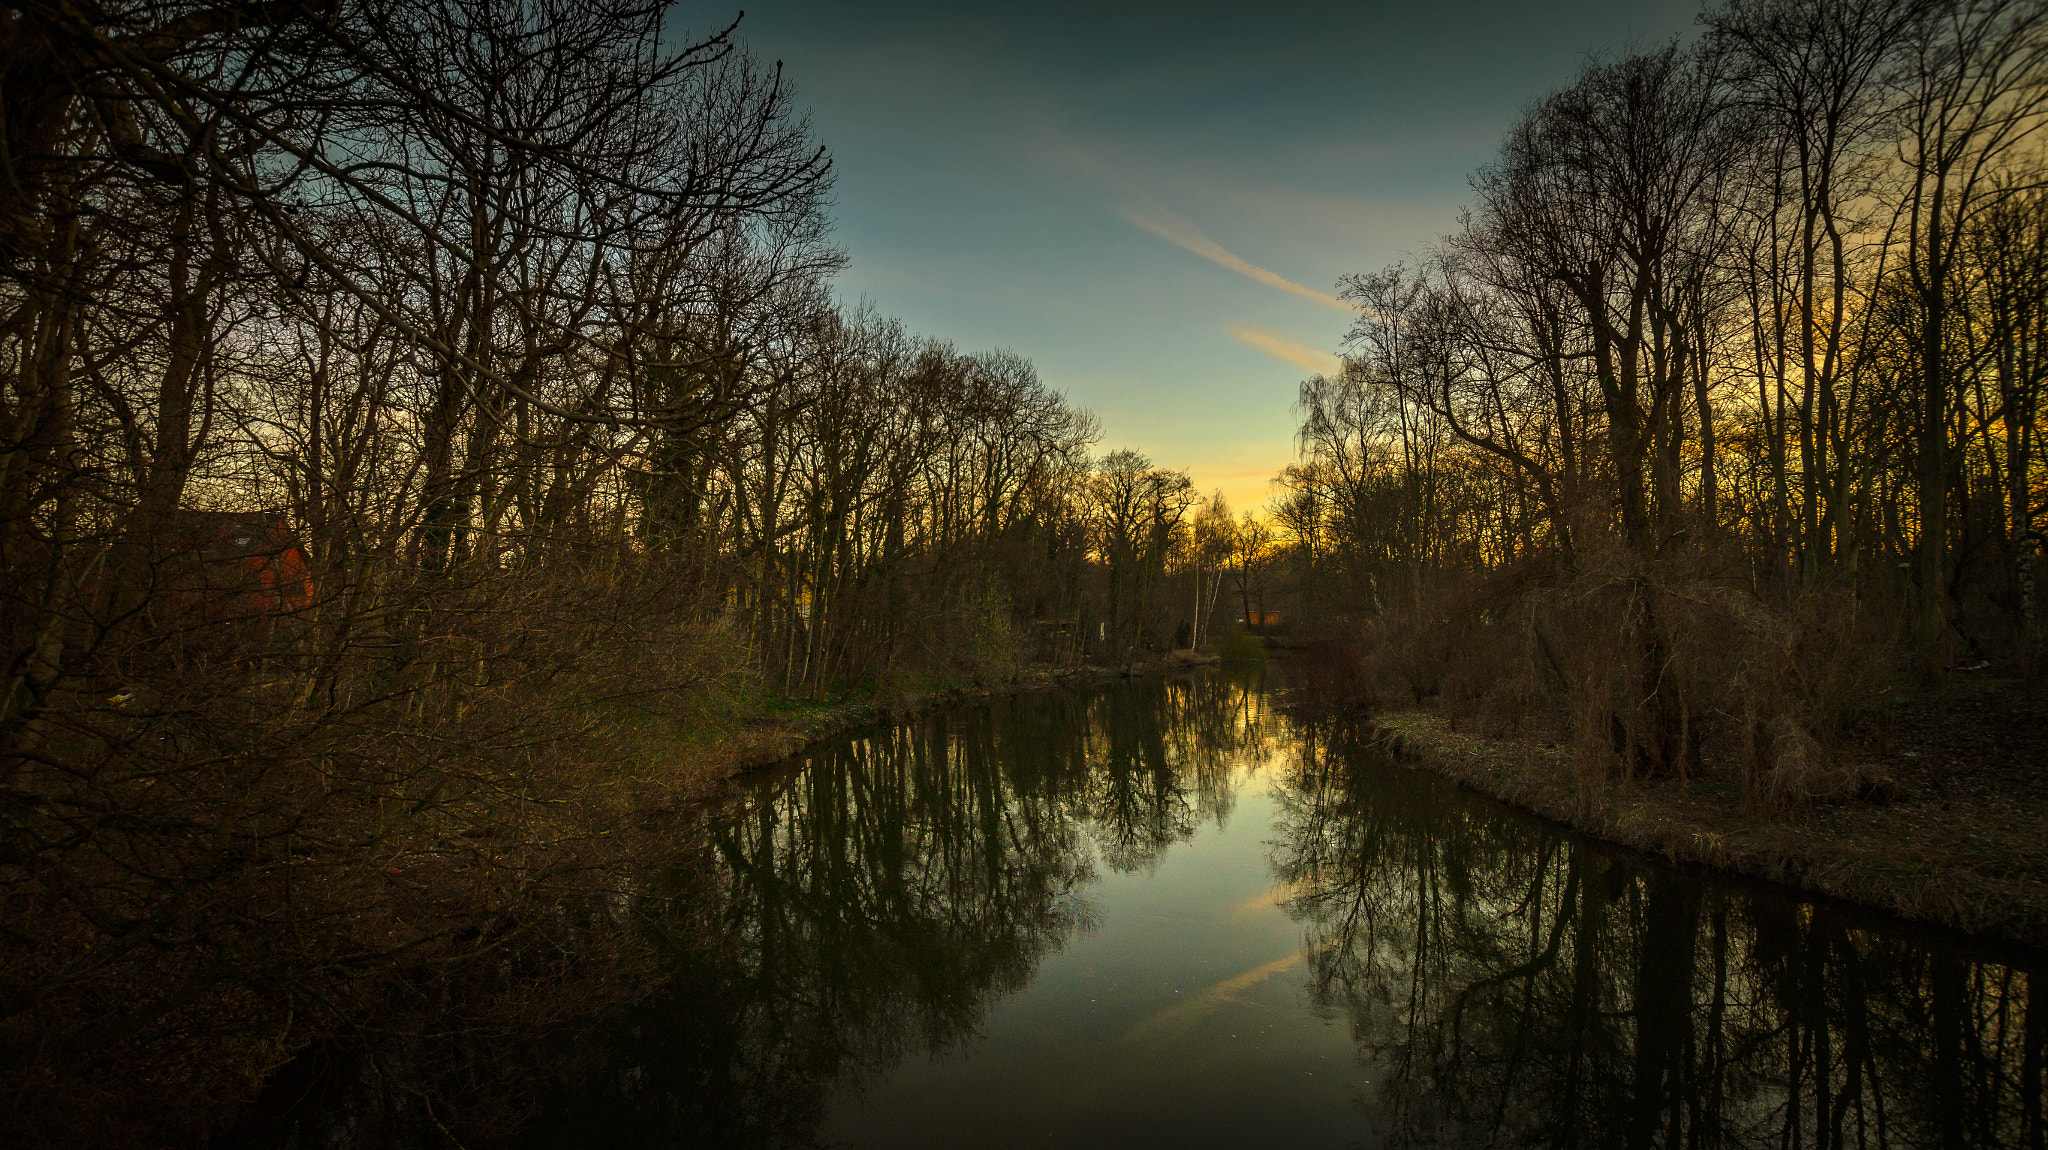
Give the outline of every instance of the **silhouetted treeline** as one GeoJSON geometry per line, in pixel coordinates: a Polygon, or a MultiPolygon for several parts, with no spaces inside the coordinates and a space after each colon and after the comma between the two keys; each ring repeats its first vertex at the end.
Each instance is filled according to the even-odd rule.
{"type": "Polygon", "coordinates": [[[1474,207],[1427,257],[1343,282],[1359,312],[1341,375],[1302,386],[1301,462],[1286,472],[1280,513],[1306,605],[1364,635],[1385,691],[1444,696],[1464,711],[1571,728],[1590,770],[1659,773],[1725,766],[1757,802],[1792,801],[1842,785],[1823,765],[1842,712],[1892,678],[1931,682],[1951,668],[2035,671],[2043,654],[2034,574],[2048,471],[2040,449],[2048,324],[2048,9],[2027,0],[1743,0],[1707,11],[1695,43],[1604,59],[1526,112],[1473,183],[1474,207]]]}
{"type": "Polygon", "coordinates": [[[1197,575],[1182,560],[1193,501],[1186,479],[1128,451],[1093,460],[1094,425],[1011,353],[965,354],[830,296],[829,165],[779,68],[752,58],[729,25],[686,35],[652,2],[139,0],[103,6],[17,5],[0,22],[0,635],[8,675],[0,708],[0,1048],[6,1112],[185,1130],[302,1043],[479,973],[508,937],[561,933],[565,955],[607,953],[552,907],[635,847],[634,811],[670,804],[695,779],[710,735],[782,699],[1003,676],[1029,660],[1121,659],[1193,638],[1197,575]]]}

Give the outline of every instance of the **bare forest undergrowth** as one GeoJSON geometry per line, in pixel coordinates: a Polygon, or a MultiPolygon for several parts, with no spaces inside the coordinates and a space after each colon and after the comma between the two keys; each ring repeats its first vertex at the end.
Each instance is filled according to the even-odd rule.
{"type": "Polygon", "coordinates": [[[1088,665],[1064,666],[1029,665],[1016,668],[1001,677],[895,694],[878,699],[816,704],[798,710],[766,716],[733,728],[699,748],[706,774],[726,779],[775,765],[811,745],[840,734],[998,696],[1081,686],[1091,683],[1214,665],[1223,660],[1214,653],[1174,649],[1159,656],[1118,666],[1088,665]]]}
{"type": "Polygon", "coordinates": [[[844,727],[973,692],[1056,681],[1049,668],[1134,667],[1210,638],[1234,566],[1243,611],[1256,591],[1230,509],[1134,450],[1098,452],[1099,426],[1012,351],[967,352],[835,296],[831,158],[782,67],[749,54],[734,15],[616,1],[353,0],[311,5],[148,0],[111,8],[22,7],[0,43],[0,611],[0,1126],[20,1145],[199,1145],[251,1120],[323,1062],[352,1062],[385,1096],[353,1100],[350,1144],[378,1145],[376,1116],[395,1104],[482,1141],[515,1130],[534,1100],[515,1086],[547,1033],[612,1009],[656,977],[642,919],[704,873],[679,814],[716,782],[844,727]],[[465,1066],[502,1070],[500,1096],[462,1079],[465,1066]]]}
{"type": "Polygon", "coordinates": [[[549,1042],[612,1016],[667,977],[659,951],[697,941],[654,938],[640,918],[707,872],[687,811],[732,777],[854,728],[978,698],[1215,662],[1185,650],[1118,665],[1015,663],[924,673],[880,687],[802,698],[770,689],[726,630],[678,621],[663,594],[559,575],[525,588],[539,632],[497,632],[452,609],[435,637],[351,634],[336,675],[310,695],[301,676],[253,675],[251,651],[148,649],[119,687],[55,699],[42,735],[52,766],[16,778],[47,796],[33,830],[54,841],[81,827],[107,841],[105,813],[119,811],[115,844],[70,856],[37,903],[18,906],[1,970],[11,985],[37,988],[0,1027],[0,1048],[29,1053],[0,1096],[33,1145],[184,1144],[194,1137],[291,1141],[292,1095],[352,1082],[372,1093],[343,1107],[369,1122],[442,1123],[465,1139],[507,1137],[525,1123],[541,1085],[575,1069],[549,1042]]]}
{"type": "Polygon", "coordinates": [[[1324,652],[1324,695],[1377,714],[1392,736],[1475,787],[1600,835],[1678,860],[1731,868],[1985,934],[2048,945],[2048,820],[2038,684],[2048,658],[2037,586],[2048,464],[2048,7],[2028,0],[1726,0],[1703,9],[1694,41],[1600,58],[1523,113],[1473,180],[1474,204],[1439,242],[1405,261],[1339,283],[1357,312],[1338,370],[1302,384],[1298,460],[1279,477],[1289,607],[1349,649],[1324,652]]]}
{"type": "Polygon", "coordinates": [[[1295,705],[1322,714],[1347,713],[1376,727],[1387,748],[1406,762],[1440,772],[1473,789],[1601,838],[1679,863],[1733,871],[1970,933],[2036,946],[2048,946],[2048,731],[2048,696],[2022,680],[1959,675],[1938,695],[1905,698],[1866,709],[1846,724],[1835,754],[1843,771],[1857,780],[1853,791],[1780,812],[1761,812],[1726,780],[1711,778],[1607,781],[1581,789],[1569,747],[1434,705],[1402,705],[1372,714],[1330,679],[1327,656],[1296,670],[1295,705]]]}

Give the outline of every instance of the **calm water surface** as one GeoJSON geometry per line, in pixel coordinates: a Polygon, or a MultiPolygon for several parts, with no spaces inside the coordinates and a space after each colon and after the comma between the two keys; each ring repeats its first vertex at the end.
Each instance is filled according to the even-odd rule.
{"type": "Polygon", "coordinates": [[[1385,761],[1344,731],[1286,719],[1259,676],[1212,675],[1002,700],[838,740],[755,778],[662,832],[674,849],[561,904],[591,946],[506,955],[483,1001],[450,1000],[361,1044],[313,1047],[282,1070],[234,1145],[298,1150],[379,1147],[1324,1147],[2042,1147],[2048,1001],[2029,994],[2048,974],[2043,958],[1806,901],[1778,889],[1674,871],[1588,842],[1385,761]]]}
{"type": "Polygon", "coordinates": [[[751,781],[708,817],[716,865],[666,886],[672,971],[659,996],[587,1043],[578,1080],[555,1091],[528,1139],[541,1145],[1154,1146],[2040,1146],[2048,1006],[2029,1004],[2040,960],[1622,856],[1390,764],[1335,733],[1284,719],[1261,678],[1214,675],[1004,700],[837,741],[751,781]]]}

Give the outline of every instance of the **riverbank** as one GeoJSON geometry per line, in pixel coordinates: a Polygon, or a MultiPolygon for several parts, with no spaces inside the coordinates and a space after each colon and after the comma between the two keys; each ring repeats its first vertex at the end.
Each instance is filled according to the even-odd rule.
{"type": "MultiPolygon", "coordinates": [[[[117,843],[149,854],[166,878],[103,862],[52,872],[118,895],[142,926],[116,938],[102,921],[68,913],[63,891],[16,897],[15,940],[2,954],[13,986],[38,987],[33,1006],[0,1020],[0,1050],[11,1070],[0,1105],[26,1146],[197,1144],[231,1129],[235,1145],[286,1139],[305,1080],[374,1048],[426,1063],[489,1066],[522,1088],[465,1104],[464,1128],[507,1131],[521,1124],[546,1054],[532,1039],[623,1009],[666,977],[656,940],[638,929],[638,894],[658,872],[666,897],[712,867],[691,810],[734,776],[854,728],[999,695],[1167,672],[1215,660],[1184,655],[1114,668],[1043,669],[949,681],[930,677],[876,696],[816,704],[773,696],[713,649],[679,667],[649,661],[633,679],[610,668],[470,695],[430,710],[404,694],[342,713],[349,725],[261,744],[215,776],[141,756],[170,740],[139,740],[117,843]],[[194,834],[235,819],[236,834],[194,834]]],[[[239,696],[235,704],[261,719],[283,726],[292,705],[239,696]]],[[[221,725],[238,716],[220,706],[208,718],[221,725]]],[[[131,705],[170,709],[151,696],[131,705]]]]}
{"type": "Polygon", "coordinates": [[[1121,666],[1029,667],[1006,679],[899,692],[877,698],[801,706],[737,720],[715,728],[698,740],[695,752],[704,762],[703,777],[724,780],[771,766],[817,743],[857,729],[970,702],[1042,690],[1054,690],[1217,665],[1222,661],[1217,655],[1176,650],[1151,660],[1135,661],[1121,666]]]}
{"type": "Polygon", "coordinates": [[[1640,782],[1583,794],[1575,784],[1569,748],[1463,731],[1435,708],[1410,708],[1377,713],[1369,721],[1396,759],[1445,774],[1465,786],[1597,837],[1683,865],[1703,866],[1746,875],[1981,936],[2048,949],[2048,702],[2018,681],[1958,679],[1938,698],[1905,701],[1866,717],[1839,751],[1865,781],[1858,794],[1773,818],[1748,809],[1736,788],[1711,780],[1640,782]]]}

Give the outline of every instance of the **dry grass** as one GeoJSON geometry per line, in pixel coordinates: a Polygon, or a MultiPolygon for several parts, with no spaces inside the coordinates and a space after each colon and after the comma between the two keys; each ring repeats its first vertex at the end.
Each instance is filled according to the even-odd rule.
{"type": "Polygon", "coordinates": [[[1752,813],[1780,815],[1854,795],[1865,781],[1840,750],[1845,725],[1867,701],[1898,685],[1903,649],[1901,628],[1842,583],[1765,595],[1750,583],[1747,557],[1732,550],[1677,544],[1649,560],[1632,554],[1613,539],[1589,539],[1569,572],[1544,559],[1487,575],[1445,575],[1429,587],[1421,602],[1372,621],[1354,638],[1356,694],[1385,705],[1436,706],[1460,728],[1568,748],[1556,769],[1580,794],[1652,780],[1706,781],[1734,787],[1752,813]]]}
{"type": "Polygon", "coordinates": [[[1649,560],[1629,555],[1613,540],[1592,539],[1568,573],[1551,566],[1438,579],[1419,610],[1377,621],[1355,639],[1340,675],[1354,715],[1393,706],[1375,717],[1390,738],[1473,788],[1607,839],[1682,862],[1728,869],[1981,934],[2048,947],[2048,713],[2039,687],[1957,673],[1942,694],[1923,697],[1908,688],[1905,628],[1892,612],[1904,597],[1843,581],[1773,592],[1753,584],[1745,555],[1679,544],[1649,560]]]}
{"type": "Polygon", "coordinates": [[[2015,738],[2015,722],[2040,731],[2048,714],[2038,692],[2010,682],[1965,683],[1948,699],[1919,702],[1852,734],[1838,754],[1837,767],[1865,780],[1864,796],[1811,801],[1792,811],[1759,811],[1737,788],[1707,780],[1635,780],[1582,788],[1573,767],[1573,749],[1524,738],[1495,738],[1454,728],[1439,710],[1415,708],[1383,713],[1375,721],[1392,750],[1473,788],[1590,834],[1673,861],[1737,872],[1980,935],[2048,948],[2048,794],[2039,770],[2042,736],[2015,738]]]}

